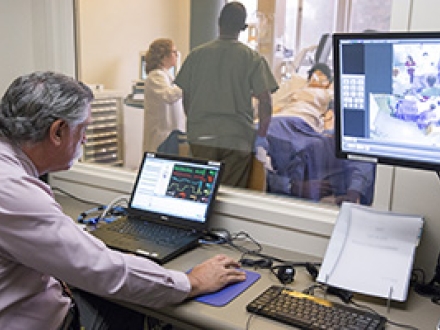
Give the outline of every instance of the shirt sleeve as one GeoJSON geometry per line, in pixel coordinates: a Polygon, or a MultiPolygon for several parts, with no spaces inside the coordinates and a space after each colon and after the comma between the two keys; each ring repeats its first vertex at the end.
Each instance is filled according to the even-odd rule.
{"type": "Polygon", "coordinates": [[[145,88],[149,91],[146,93],[152,94],[158,97],[166,103],[171,104],[182,98],[182,91],[180,87],[170,82],[170,78],[168,77],[166,73],[161,70],[153,70],[149,75],[147,79],[145,88]]]}
{"type": "Polygon", "coordinates": [[[47,274],[62,280],[74,286],[98,295],[151,307],[159,307],[183,301],[187,296],[190,290],[189,280],[185,273],[166,269],[148,259],[115,251],[107,248],[103,242],[83,230],[69,217],[62,212],[60,205],[56,202],[47,186],[36,178],[29,178],[13,184],[13,193],[2,200],[2,205],[0,209],[0,249],[2,253],[8,255],[11,260],[43,274],[47,274]]]}
{"type": "Polygon", "coordinates": [[[263,57],[259,56],[255,61],[254,68],[252,72],[251,79],[252,90],[254,95],[258,95],[266,91],[273,93],[278,90],[279,86],[274,77],[267,62],[263,57]]]}

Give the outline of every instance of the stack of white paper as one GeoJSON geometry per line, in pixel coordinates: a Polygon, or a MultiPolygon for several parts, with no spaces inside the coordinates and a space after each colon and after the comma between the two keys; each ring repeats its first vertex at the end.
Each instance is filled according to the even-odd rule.
{"type": "Polygon", "coordinates": [[[413,264],[415,251],[419,241],[423,226],[423,217],[419,216],[393,213],[374,210],[368,207],[350,203],[344,203],[341,207],[318,277],[318,282],[360,293],[400,301],[405,301],[407,297],[409,282],[413,264]]]}

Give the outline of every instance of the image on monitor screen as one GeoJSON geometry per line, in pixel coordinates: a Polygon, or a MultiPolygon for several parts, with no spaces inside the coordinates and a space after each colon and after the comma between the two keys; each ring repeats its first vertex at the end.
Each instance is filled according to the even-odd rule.
{"type": "MultiPolygon", "coordinates": [[[[141,51],[139,54],[139,65],[138,63],[139,69],[139,80],[143,81],[147,79],[148,75],[146,72],[146,51],[141,51]]],[[[176,74],[179,67],[180,60],[178,63],[174,66],[169,69],[170,74],[171,74],[174,78],[176,74]]]]}
{"type": "Polygon", "coordinates": [[[440,33],[382,33],[360,34],[337,34],[333,35],[335,104],[335,126],[337,153],[339,157],[436,170],[440,169],[440,33]]]}
{"type": "Polygon", "coordinates": [[[140,80],[144,80],[147,78],[147,74],[145,70],[146,64],[146,52],[140,52],[139,57],[139,78],[140,80]]]}

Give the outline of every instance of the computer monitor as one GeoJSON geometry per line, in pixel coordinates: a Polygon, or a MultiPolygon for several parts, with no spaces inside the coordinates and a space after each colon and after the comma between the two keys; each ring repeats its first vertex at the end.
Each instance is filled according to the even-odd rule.
{"type": "Polygon", "coordinates": [[[139,78],[140,80],[144,80],[147,78],[147,74],[145,70],[146,64],[146,52],[140,52],[139,55],[139,78]]]}
{"type": "MultiPolygon", "coordinates": [[[[148,75],[145,70],[146,64],[146,51],[141,51],[139,54],[139,80],[144,80],[146,79],[148,75]]],[[[171,67],[169,70],[170,74],[174,77],[176,74],[180,64],[180,56],[179,54],[179,59],[176,64],[176,66],[171,67]]]]}
{"type": "Polygon", "coordinates": [[[335,125],[336,153],[337,157],[440,171],[440,33],[429,32],[403,33],[379,33],[333,34],[335,109],[335,125]]]}

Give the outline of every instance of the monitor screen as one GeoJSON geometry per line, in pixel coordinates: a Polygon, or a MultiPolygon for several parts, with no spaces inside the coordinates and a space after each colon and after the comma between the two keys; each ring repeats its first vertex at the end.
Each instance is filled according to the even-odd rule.
{"type": "Polygon", "coordinates": [[[134,213],[149,214],[154,220],[154,217],[173,219],[182,223],[193,222],[204,224],[209,218],[220,182],[222,163],[213,161],[146,152],[139,170],[129,204],[130,211],[134,213]]]}
{"type": "Polygon", "coordinates": [[[140,52],[139,57],[139,78],[140,80],[144,80],[147,78],[147,74],[145,70],[146,64],[146,52],[140,52]]]}
{"type": "Polygon", "coordinates": [[[334,69],[336,153],[337,157],[418,168],[440,170],[440,33],[428,32],[409,33],[333,34],[334,69]]]}
{"type": "MultiPolygon", "coordinates": [[[[139,53],[139,80],[146,80],[146,79],[148,76],[145,69],[146,69],[146,51],[143,51],[139,53]]],[[[179,67],[180,60],[178,60],[176,66],[171,67],[169,70],[170,73],[172,77],[176,77],[175,76],[179,67]]],[[[180,59],[180,54],[179,57],[180,59]]]]}

